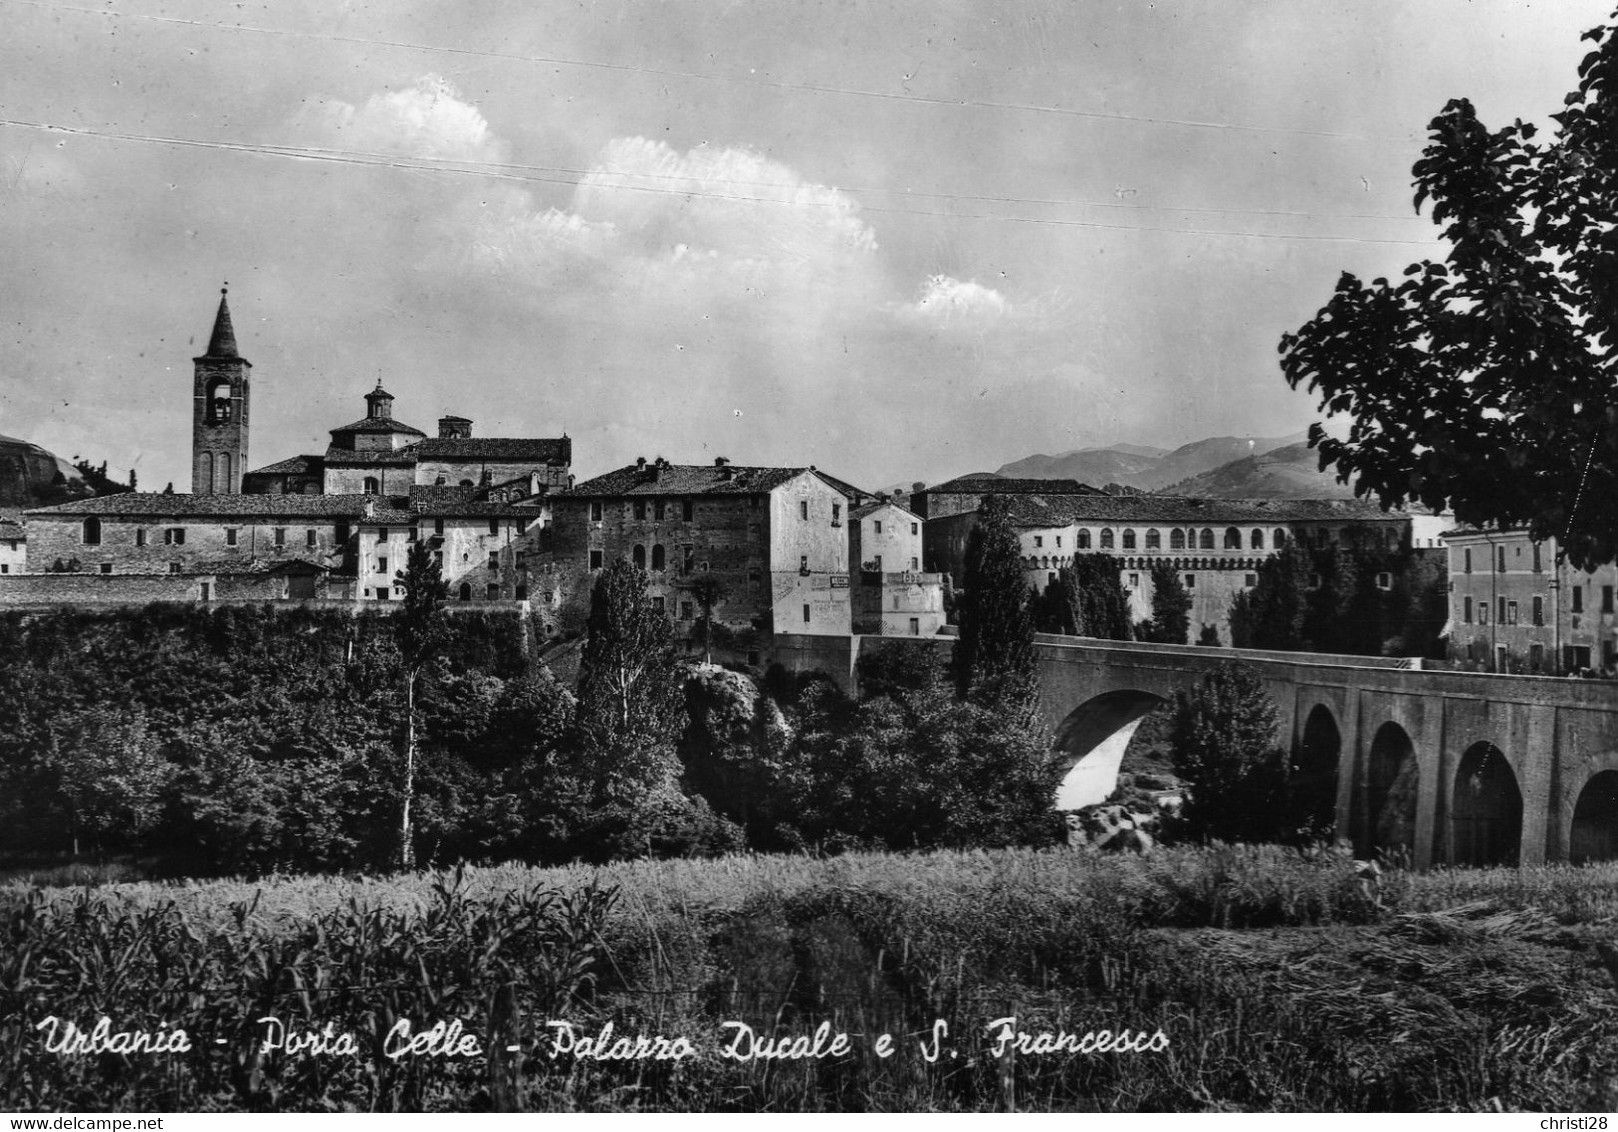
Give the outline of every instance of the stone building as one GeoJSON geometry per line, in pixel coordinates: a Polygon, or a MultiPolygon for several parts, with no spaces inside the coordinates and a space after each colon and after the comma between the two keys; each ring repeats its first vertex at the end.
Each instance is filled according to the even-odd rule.
{"type": "Polygon", "coordinates": [[[230,594],[268,594],[270,599],[386,601],[402,596],[394,581],[412,542],[426,540],[440,560],[454,601],[526,601],[525,579],[517,569],[516,541],[550,521],[549,495],[570,485],[571,439],[475,438],[470,419],[441,417],[436,439],[392,416],[393,397],[378,384],[366,397],[366,416],[331,430],[331,442],[324,454],[299,456],[247,472],[252,364],[239,354],[226,295],[222,294],[206,354],[193,359],[192,493],[126,493],[26,511],[26,538],[9,539],[0,525],[0,574],[30,576],[26,585],[10,580],[0,590],[0,603],[45,601],[53,591],[69,601],[153,600],[152,593],[181,594],[183,600],[224,600],[230,594]],[[12,542],[35,551],[25,558],[4,548],[12,542]],[[226,574],[254,584],[223,582],[226,574]]]}
{"type": "Polygon", "coordinates": [[[774,634],[822,635],[850,633],[852,616],[847,516],[867,495],[813,468],[737,467],[720,457],[711,465],[680,465],[643,459],[550,497],[552,524],[526,541],[524,569],[544,586],[544,604],[565,630],[581,627],[588,612],[589,592],[596,573],[614,559],[626,559],[649,572],[653,604],[667,611],[690,651],[698,645],[703,607],[699,579],[714,578],[722,595],[714,607],[713,622],[732,653],[757,655],[774,634]]]}
{"type": "MultiPolygon", "coordinates": [[[[1106,553],[1119,560],[1122,585],[1130,599],[1130,617],[1137,622],[1151,617],[1151,568],[1160,561],[1171,562],[1193,600],[1189,619],[1193,636],[1211,626],[1226,645],[1230,641],[1228,615],[1236,595],[1256,585],[1259,564],[1291,539],[1310,546],[1335,545],[1393,550],[1409,546],[1409,516],[1353,500],[1242,500],[1142,495],[1044,495],[1020,494],[1011,501],[1010,515],[1019,537],[1029,587],[1042,591],[1077,554],[1106,553]]],[[[924,562],[927,568],[951,574],[957,587],[962,583],[967,538],[977,522],[976,510],[927,520],[924,526],[924,562]]]]}
{"type": "Polygon", "coordinates": [[[1463,666],[1494,672],[1562,675],[1594,671],[1611,674],[1618,669],[1618,612],[1614,606],[1618,588],[1618,565],[1608,564],[1592,572],[1577,570],[1562,561],[1555,541],[1533,542],[1524,529],[1486,530],[1463,528],[1447,531],[1450,585],[1449,658],[1463,666]]]}
{"type": "Polygon", "coordinates": [[[21,511],[14,509],[0,509],[0,575],[20,574],[26,571],[27,555],[27,537],[21,511]]]}
{"type": "Polygon", "coordinates": [[[856,565],[853,588],[853,632],[862,634],[932,636],[946,623],[941,574],[922,572],[922,518],[889,498],[857,507],[849,516],[850,561],[856,565]]]}

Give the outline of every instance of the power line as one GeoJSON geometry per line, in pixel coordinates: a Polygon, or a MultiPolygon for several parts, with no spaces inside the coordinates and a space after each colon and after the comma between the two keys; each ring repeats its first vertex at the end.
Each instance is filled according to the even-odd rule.
{"type": "MultiPolygon", "coordinates": [[[[338,150],[230,141],[213,141],[112,131],[0,118],[2,126],[118,141],[282,157],[298,160],[411,171],[445,173],[529,183],[544,183],[576,187],[577,181],[568,178],[477,167],[477,163],[436,162],[338,150]]],[[[860,205],[861,212],[1113,230],[1296,241],[1429,246],[1433,240],[1421,241],[1291,233],[1178,228],[1067,219],[860,205]]],[[[836,202],[794,200],[626,184],[603,184],[592,186],[605,189],[797,207],[841,208],[836,202]]],[[[1019,201],[1015,198],[979,198],[962,197],[950,199],[1019,201]]]]}
{"type": "Polygon", "coordinates": [[[428,44],[240,24],[221,24],[170,16],[91,9],[36,0],[6,0],[11,3],[56,11],[199,28],[216,31],[234,31],[270,36],[323,40],[330,42],[513,61],[552,66],[564,66],[724,84],[744,85],[800,93],[867,98],[924,105],[1047,114],[1083,119],[1240,132],[1354,140],[1407,141],[1417,135],[1374,135],[1088,110],[1018,102],[926,96],[906,93],[694,72],[591,60],[428,44]]]}

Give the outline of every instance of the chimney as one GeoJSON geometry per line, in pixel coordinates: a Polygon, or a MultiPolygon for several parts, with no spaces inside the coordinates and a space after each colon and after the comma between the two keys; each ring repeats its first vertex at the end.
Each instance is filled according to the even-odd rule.
{"type": "Polygon", "coordinates": [[[730,463],[729,458],[722,456],[716,456],[713,464],[717,467],[724,467],[730,463]]]}
{"type": "Polygon", "coordinates": [[[438,425],[438,439],[471,439],[471,427],[473,422],[468,419],[450,415],[439,418],[438,425]]]}
{"type": "Polygon", "coordinates": [[[924,482],[916,481],[912,483],[911,491],[913,494],[925,491],[926,486],[924,482]]]}
{"type": "Polygon", "coordinates": [[[481,488],[491,486],[493,481],[492,476],[492,471],[486,468],[481,472],[480,483],[481,488]]]}
{"type": "Polygon", "coordinates": [[[647,463],[646,458],[643,456],[637,458],[636,466],[638,471],[644,471],[647,463]]]}

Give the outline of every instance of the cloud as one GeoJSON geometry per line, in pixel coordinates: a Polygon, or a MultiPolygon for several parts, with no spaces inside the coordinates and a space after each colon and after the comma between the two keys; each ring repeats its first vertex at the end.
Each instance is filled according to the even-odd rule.
{"type": "Polygon", "coordinates": [[[964,320],[989,320],[1003,318],[1015,313],[1012,304],[1000,292],[972,281],[962,281],[946,275],[932,275],[924,282],[918,299],[899,308],[900,312],[946,323],[964,320]]]}
{"type": "Polygon", "coordinates": [[[316,131],[334,145],[363,152],[476,163],[504,163],[510,154],[507,145],[494,135],[479,109],[461,99],[453,85],[437,75],[425,75],[409,88],[372,95],[361,107],[337,100],[323,103],[311,114],[316,131]]]}

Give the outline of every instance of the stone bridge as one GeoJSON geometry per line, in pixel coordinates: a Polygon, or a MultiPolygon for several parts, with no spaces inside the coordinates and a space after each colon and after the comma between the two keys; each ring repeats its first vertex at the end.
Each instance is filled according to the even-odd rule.
{"type": "Polygon", "coordinates": [[[1258,671],[1280,711],[1282,745],[1290,751],[1290,792],[1301,808],[1366,854],[1375,849],[1406,849],[1416,864],[1521,864],[1618,858],[1618,683],[1568,679],[1420,670],[1407,660],[1144,644],[1041,635],[1038,642],[1043,711],[1068,770],[1058,795],[1059,809],[1099,802],[1114,788],[1121,758],[1142,717],[1225,662],[1240,661],[1258,671]]]}

